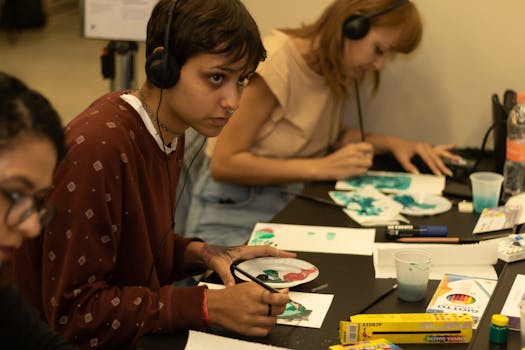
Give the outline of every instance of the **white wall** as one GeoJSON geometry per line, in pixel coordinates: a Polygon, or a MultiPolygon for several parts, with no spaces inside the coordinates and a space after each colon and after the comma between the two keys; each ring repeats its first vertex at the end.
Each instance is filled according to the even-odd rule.
{"type": "MultiPolygon", "coordinates": [[[[365,130],[386,133],[437,143],[454,143],[462,147],[479,147],[485,132],[491,123],[491,109],[490,98],[493,93],[502,94],[505,89],[525,90],[525,0],[413,0],[421,12],[424,23],[424,33],[421,46],[410,56],[399,56],[384,69],[381,88],[376,96],[365,101],[365,130]]],[[[243,0],[257,21],[264,35],[275,27],[292,26],[315,18],[331,0],[243,0]]],[[[350,119],[355,120],[355,106],[350,103],[346,111],[350,119]]]]}

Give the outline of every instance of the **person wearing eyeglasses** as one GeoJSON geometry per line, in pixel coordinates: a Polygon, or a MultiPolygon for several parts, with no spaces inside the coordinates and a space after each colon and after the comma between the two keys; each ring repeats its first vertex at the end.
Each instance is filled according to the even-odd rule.
{"type": "Polygon", "coordinates": [[[256,24],[241,0],[160,0],[153,8],[147,27],[146,44],[146,81],[136,90],[110,92],[95,100],[66,126],[67,154],[57,167],[49,200],[57,207],[57,214],[47,226],[41,240],[27,243],[14,262],[19,268],[18,281],[31,303],[39,309],[53,328],[84,349],[133,349],[141,337],[147,334],[218,327],[249,336],[266,336],[277,322],[277,315],[284,311],[289,300],[287,289],[272,293],[254,282],[236,283],[230,269],[232,261],[260,256],[293,257],[297,254],[262,245],[255,246],[217,247],[174,232],[174,211],[179,210],[176,187],[179,180],[184,151],[185,131],[191,127],[205,137],[216,136],[228,122],[251,75],[266,53],[256,24]],[[226,288],[217,290],[203,286],[179,287],[172,283],[209,270],[219,275],[226,288]],[[41,279],[25,280],[23,271],[40,275],[41,279]]]}
{"type": "MultiPolygon", "coordinates": [[[[0,262],[2,269],[0,280],[0,344],[10,349],[77,349],[50,328],[32,307],[25,303],[18,291],[7,279],[7,273],[5,265],[25,239],[33,239],[39,235],[42,229],[52,218],[54,211],[45,199],[51,184],[52,176],[58,160],[64,153],[64,136],[59,117],[48,101],[39,93],[30,89],[18,79],[0,71],[0,262]]],[[[24,278],[32,278],[35,276],[24,276],[24,278]]]]}

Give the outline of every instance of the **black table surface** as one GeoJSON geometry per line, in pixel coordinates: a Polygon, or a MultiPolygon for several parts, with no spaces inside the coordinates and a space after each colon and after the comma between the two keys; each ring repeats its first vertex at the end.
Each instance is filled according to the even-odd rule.
{"type": "MultiPolygon", "coordinates": [[[[311,262],[319,268],[320,274],[316,280],[290,289],[290,290],[309,292],[315,287],[327,284],[329,285],[317,293],[335,294],[321,329],[276,325],[268,336],[260,338],[243,336],[220,329],[209,329],[210,333],[292,349],[326,349],[331,345],[340,343],[338,331],[339,321],[348,319],[350,315],[356,313],[389,288],[396,282],[392,279],[375,279],[373,262],[371,256],[298,252],[298,258],[311,262]]],[[[271,221],[278,223],[322,226],[359,227],[343,211],[332,206],[305,199],[295,198],[271,221]]],[[[519,269],[517,264],[505,265],[500,260],[495,269],[505,277],[505,283],[499,282],[479,327],[474,333],[474,338],[471,344],[402,344],[403,349],[427,349],[431,348],[450,349],[470,349],[474,350],[495,349],[489,346],[488,337],[489,318],[491,314],[500,312],[513,279],[510,275],[519,269]],[[499,300],[494,301],[497,295],[499,300]]],[[[459,213],[455,204],[465,196],[461,194],[456,198],[451,198],[454,204],[451,210],[441,214],[428,217],[411,217],[411,223],[417,225],[448,225],[449,236],[473,238],[471,233],[479,216],[473,213],[459,213]]],[[[425,299],[419,302],[406,302],[398,299],[394,292],[367,310],[366,313],[419,313],[424,312],[439,282],[430,280],[425,299]]],[[[152,335],[141,338],[138,349],[180,349],[184,347],[187,336],[186,332],[164,335],[152,335]]],[[[318,182],[308,184],[304,193],[328,199],[328,190],[334,189],[334,182],[318,182]]],[[[511,332],[508,344],[519,344],[519,332],[511,332]],[[514,333],[518,333],[516,342],[514,333]]],[[[453,186],[455,192],[458,186],[463,189],[466,185],[448,180],[447,187],[453,186]]],[[[386,241],[382,234],[377,230],[376,241],[386,241]]],[[[508,347],[508,349],[520,349],[517,347],[508,347]]],[[[468,185],[466,189],[468,195],[468,185]]]]}

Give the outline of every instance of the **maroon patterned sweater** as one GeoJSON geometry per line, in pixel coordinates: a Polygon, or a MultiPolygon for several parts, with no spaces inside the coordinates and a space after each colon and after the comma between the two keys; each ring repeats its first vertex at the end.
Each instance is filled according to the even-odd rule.
{"type": "MultiPolygon", "coordinates": [[[[204,324],[203,305],[204,287],[178,288],[170,286],[171,282],[186,276],[182,270],[183,251],[191,240],[169,232],[165,241],[160,243],[171,225],[169,178],[167,172],[166,157],[144,125],[138,113],[119,97],[122,92],[103,95],[70,123],[66,129],[68,150],[55,175],[50,201],[58,209],[58,213],[40,238],[27,243],[14,259],[13,269],[15,278],[25,297],[41,311],[49,323],[66,337],[86,349],[130,347],[145,333],[168,332],[183,328],[202,328],[204,324]],[[150,269],[160,248],[160,253],[150,278],[150,269]]],[[[179,137],[177,149],[168,156],[173,196],[177,185],[183,157],[184,137],[179,137]]]]}

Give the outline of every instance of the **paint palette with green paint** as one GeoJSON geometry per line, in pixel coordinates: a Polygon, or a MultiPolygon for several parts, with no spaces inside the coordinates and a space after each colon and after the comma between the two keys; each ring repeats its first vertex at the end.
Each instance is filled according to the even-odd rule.
{"type": "MultiPolygon", "coordinates": [[[[315,279],[319,276],[319,271],[317,267],[306,261],[293,258],[261,257],[242,262],[238,266],[250,274],[262,280],[268,285],[275,288],[289,288],[304,283],[309,282],[315,279]]],[[[236,276],[244,280],[249,281],[247,277],[235,271],[236,276]]]]}
{"type": "Polygon", "coordinates": [[[425,193],[407,193],[392,195],[393,199],[403,205],[401,212],[403,214],[413,216],[423,216],[439,214],[450,210],[452,205],[450,201],[444,197],[437,195],[425,193]]]}

